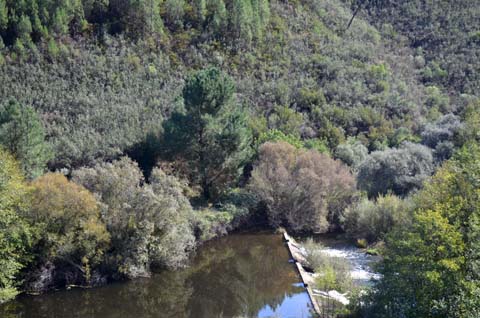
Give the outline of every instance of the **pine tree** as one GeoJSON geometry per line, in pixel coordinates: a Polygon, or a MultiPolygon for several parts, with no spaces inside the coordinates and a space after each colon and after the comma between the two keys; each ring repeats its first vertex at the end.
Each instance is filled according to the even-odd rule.
{"type": "Polygon", "coordinates": [[[263,34],[263,24],[261,19],[260,8],[260,4],[261,0],[251,0],[252,12],[252,34],[254,39],[257,40],[262,38],[263,34]]]}
{"type": "Polygon", "coordinates": [[[188,78],[183,93],[185,113],[174,113],[171,120],[165,123],[165,129],[164,140],[167,144],[167,149],[173,158],[179,156],[188,162],[190,178],[192,183],[202,186],[204,199],[209,200],[216,197],[226,188],[237,180],[241,173],[241,168],[250,154],[251,132],[247,124],[247,114],[236,103],[234,97],[234,85],[232,79],[215,68],[210,68],[199,72],[188,78]]]}
{"type": "Polygon", "coordinates": [[[235,39],[240,40],[242,46],[250,46],[253,36],[252,28],[253,22],[253,12],[251,0],[233,0],[231,11],[230,22],[231,31],[235,39]]]}
{"type": "Polygon", "coordinates": [[[32,24],[32,37],[33,41],[38,42],[42,38],[44,38],[48,36],[48,29],[43,25],[39,16],[39,7],[37,1],[33,0],[31,1],[30,2],[30,9],[29,7],[30,15],[30,19],[33,23],[32,24]]]}
{"type": "Polygon", "coordinates": [[[19,20],[19,22],[16,27],[17,34],[18,38],[27,43],[31,40],[30,34],[32,33],[32,26],[30,20],[27,15],[22,15],[19,20]]]}
{"type": "Polygon", "coordinates": [[[266,27],[269,21],[270,15],[270,9],[268,0],[251,0],[253,13],[253,22],[252,20],[253,33],[256,40],[262,40],[266,27]]]}
{"type": "Polygon", "coordinates": [[[258,8],[261,25],[261,29],[263,35],[270,19],[270,5],[269,0],[258,0],[258,8]]]}
{"type": "Polygon", "coordinates": [[[54,15],[53,22],[53,28],[54,32],[58,35],[63,35],[68,33],[68,16],[66,10],[63,8],[57,8],[54,15]]]}
{"type": "Polygon", "coordinates": [[[34,178],[42,174],[46,168],[46,164],[52,156],[51,150],[45,139],[45,132],[39,117],[33,108],[23,106],[12,100],[0,109],[0,144],[8,150],[19,161],[22,168],[28,177],[34,178]]]}
{"type": "Polygon", "coordinates": [[[269,22],[270,16],[270,5],[269,0],[259,0],[259,6],[260,18],[264,26],[269,22]]]}
{"type": "Polygon", "coordinates": [[[185,12],[184,11],[185,1],[183,0],[166,0],[164,4],[165,8],[167,21],[170,25],[172,29],[179,29],[179,28],[183,27],[183,20],[185,12]]]}
{"type": "Polygon", "coordinates": [[[227,13],[224,1],[222,0],[209,0],[207,8],[209,13],[208,23],[216,36],[222,35],[227,25],[227,13]]]}
{"type": "Polygon", "coordinates": [[[143,17],[142,21],[146,25],[146,29],[143,35],[150,35],[162,33],[163,27],[163,23],[162,19],[160,15],[160,0],[142,0],[143,8],[141,14],[143,17]]]}

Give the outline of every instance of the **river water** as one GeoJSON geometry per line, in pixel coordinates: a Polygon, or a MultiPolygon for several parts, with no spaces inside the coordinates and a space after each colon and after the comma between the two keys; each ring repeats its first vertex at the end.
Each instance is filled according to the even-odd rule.
{"type": "Polygon", "coordinates": [[[230,235],[207,243],[199,248],[189,267],[179,271],[158,273],[148,278],[110,284],[99,288],[62,290],[38,296],[22,295],[16,300],[0,307],[0,317],[5,318],[17,317],[26,318],[74,318],[78,317],[101,318],[174,318],[267,317],[290,318],[310,318],[311,303],[296,271],[293,264],[289,263],[289,253],[282,241],[281,235],[266,233],[244,233],[230,235]]]}
{"type": "Polygon", "coordinates": [[[315,241],[323,246],[321,249],[325,256],[339,259],[340,260],[349,264],[350,269],[349,273],[355,285],[363,288],[372,286],[374,280],[378,280],[382,277],[378,273],[373,270],[373,265],[380,260],[380,256],[369,255],[362,249],[356,247],[344,239],[339,239],[332,235],[327,234],[325,235],[321,235],[316,237],[315,241]]]}

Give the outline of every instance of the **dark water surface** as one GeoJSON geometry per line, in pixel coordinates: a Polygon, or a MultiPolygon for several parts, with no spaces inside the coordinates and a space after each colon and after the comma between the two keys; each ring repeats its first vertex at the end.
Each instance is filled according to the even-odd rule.
{"type": "Polygon", "coordinates": [[[289,255],[280,235],[264,233],[254,234],[234,234],[208,243],[200,248],[187,269],[174,272],[162,272],[148,278],[112,284],[98,288],[65,290],[38,296],[22,296],[0,308],[0,317],[5,318],[15,317],[36,318],[44,317],[53,318],[111,318],[176,317],[180,318],[261,317],[308,318],[311,305],[307,294],[301,284],[293,264],[289,263],[289,255]]]}

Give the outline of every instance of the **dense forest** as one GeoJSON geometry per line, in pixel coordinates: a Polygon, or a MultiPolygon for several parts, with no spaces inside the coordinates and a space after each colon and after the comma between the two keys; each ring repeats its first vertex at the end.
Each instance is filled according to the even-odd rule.
{"type": "Polygon", "coordinates": [[[0,304],[23,292],[37,293],[73,285],[96,286],[112,281],[148,276],[157,269],[174,270],[188,265],[189,255],[202,243],[233,230],[253,226],[286,228],[294,234],[338,232],[361,245],[375,246],[383,257],[379,269],[383,278],[349,307],[352,317],[387,318],[479,318],[480,310],[480,4],[475,0],[445,1],[305,0],[0,0],[0,304]]]}

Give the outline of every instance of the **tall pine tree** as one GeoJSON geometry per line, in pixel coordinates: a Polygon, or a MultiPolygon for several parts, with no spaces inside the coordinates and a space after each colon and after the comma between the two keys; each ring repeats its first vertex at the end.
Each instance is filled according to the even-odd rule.
{"type": "Polygon", "coordinates": [[[167,144],[167,149],[173,157],[187,162],[190,181],[194,184],[201,186],[205,200],[215,199],[222,191],[236,182],[241,174],[241,169],[251,154],[251,132],[247,124],[247,114],[237,103],[234,97],[234,84],[230,77],[215,68],[210,68],[198,72],[187,79],[183,92],[185,112],[174,113],[172,119],[165,124],[165,132],[164,139],[167,144]]]}
{"type": "Polygon", "coordinates": [[[52,152],[50,147],[45,140],[45,132],[39,117],[33,108],[24,106],[12,100],[0,108],[0,144],[5,148],[19,161],[22,168],[29,178],[34,178],[42,174],[45,170],[47,162],[52,158],[52,152]]]}

